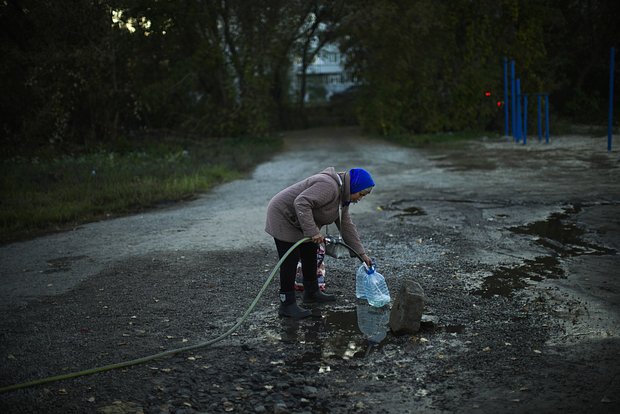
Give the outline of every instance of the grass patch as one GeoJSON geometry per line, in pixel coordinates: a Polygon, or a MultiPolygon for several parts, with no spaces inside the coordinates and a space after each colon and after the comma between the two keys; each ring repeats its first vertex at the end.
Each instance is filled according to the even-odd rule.
{"type": "Polygon", "coordinates": [[[121,149],[100,149],[95,152],[77,155],[18,157],[2,160],[0,184],[2,195],[0,202],[0,243],[6,243],[73,227],[82,223],[136,212],[151,208],[163,202],[191,199],[218,184],[241,177],[257,164],[267,159],[281,147],[281,141],[274,138],[241,138],[198,140],[168,137],[149,141],[124,143],[121,149]]]}
{"type": "Polygon", "coordinates": [[[453,133],[451,132],[431,134],[396,134],[382,138],[399,145],[418,148],[452,148],[465,145],[469,141],[479,139],[484,136],[497,135],[481,132],[469,131],[453,133]]]}

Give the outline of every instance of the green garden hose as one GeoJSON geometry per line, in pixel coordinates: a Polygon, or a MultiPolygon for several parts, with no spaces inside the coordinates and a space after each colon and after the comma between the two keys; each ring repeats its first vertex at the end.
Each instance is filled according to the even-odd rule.
{"type": "Polygon", "coordinates": [[[301,244],[310,240],[310,237],[305,237],[293,245],[278,262],[272,271],[255,298],[238,322],[227,331],[213,339],[190,346],[174,349],[132,360],[103,366],[72,373],[48,377],[23,383],[16,384],[0,388],[0,393],[4,393],[12,391],[49,383],[74,378],[141,364],[157,359],[174,355],[179,353],[204,347],[211,345],[223,339],[232,333],[244,322],[255,307],[268,286],[271,282],[276,272],[291,252],[301,244]]]}

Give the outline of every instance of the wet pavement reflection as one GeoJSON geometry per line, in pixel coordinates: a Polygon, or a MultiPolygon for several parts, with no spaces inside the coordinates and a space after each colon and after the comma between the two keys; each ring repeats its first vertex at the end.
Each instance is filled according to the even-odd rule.
{"type": "Polygon", "coordinates": [[[380,348],[389,341],[388,335],[389,307],[377,308],[371,306],[366,303],[356,303],[354,307],[331,309],[313,309],[312,317],[301,321],[297,321],[286,318],[281,319],[281,340],[285,342],[311,344],[316,345],[312,351],[304,353],[302,357],[289,363],[294,364],[318,364],[317,369],[325,371],[326,367],[321,362],[328,358],[346,359],[361,358],[380,348]]]}
{"type": "Polygon", "coordinates": [[[590,243],[582,239],[585,231],[573,223],[567,221],[571,216],[579,213],[582,209],[578,205],[564,209],[564,212],[551,214],[546,220],[537,221],[523,226],[513,227],[508,230],[516,234],[532,236],[535,243],[549,250],[552,255],[536,257],[532,260],[525,260],[519,266],[501,266],[490,276],[485,279],[480,289],[472,293],[485,297],[500,296],[511,296],[515,290],[525,288],[532,282],[537,282],[546,279],[557,279],[565,277],[561,259],[585,255],[616,255],[616,250],[590,243]]]}

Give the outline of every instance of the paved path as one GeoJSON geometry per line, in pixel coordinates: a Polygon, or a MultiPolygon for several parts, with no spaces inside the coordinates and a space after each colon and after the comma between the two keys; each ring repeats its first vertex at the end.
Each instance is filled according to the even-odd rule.
{"type": "MultiPolygon", "coordinates": [[[[0,302],[5,306],[23,304],[37,297],[62,293],[118,261],[151,253],[180,250],[208,251],[256,247],[271,250],[271,240],[263,231],[266,204],[272,195],[287,185],[329,166],[339,168],[366,167],[375,175],[377,186],[372,197],[355,206],[353,212],[367,213],[379,208],[401,209],[410,206],[424,208],[428,215],[436,216],[436,227],[458,228],[472,241],[471,256],[485,263],[518,263],[541,254],[546,249],[526,239],[518,240],[508,236],[506,228],[545,219],[551,214],[576,203],[585,206],[574,217],[585,227],[587,236],[612,250],[620,250],[618,237],[620,192],[618,152],[606,152],[604,140],[578,137],[556,137],[550,146],[533,142],[525,147],[505,140],[490,139],[446,153],[439,150],[421,152],[363,138],[357,129],[319,129],[287,133],[285,151],[257,167],[248,178],[223,185],[196,200],[142,214],[82,225],[73,230],[0,247],[0,302]]],[[[572,261],[584,271],[579,283],[570,283],[567,288],[580,290],[579,295],[593,295],[587,279],[600,281],[609,277],[609,272],[619,268],[618,255],[604,257],[582,256],[572,261]]],[[[618,294],[604,295],[599,291],[600,309],[618,305],[618,294]]]]}

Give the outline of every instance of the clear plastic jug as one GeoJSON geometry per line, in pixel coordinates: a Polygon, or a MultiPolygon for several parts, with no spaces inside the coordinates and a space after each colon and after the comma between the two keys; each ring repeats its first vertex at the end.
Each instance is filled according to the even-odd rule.
{"type": "Polygon", "coordinates": [[[371,306],[378,307],[383,307],[391,301],[388,288],[384,277],[376,270],[375,266],[368,267],[367,265],[363,264],[358,269],[356,275],[356,297],[359,299],[366,299],[371,306]]]}

